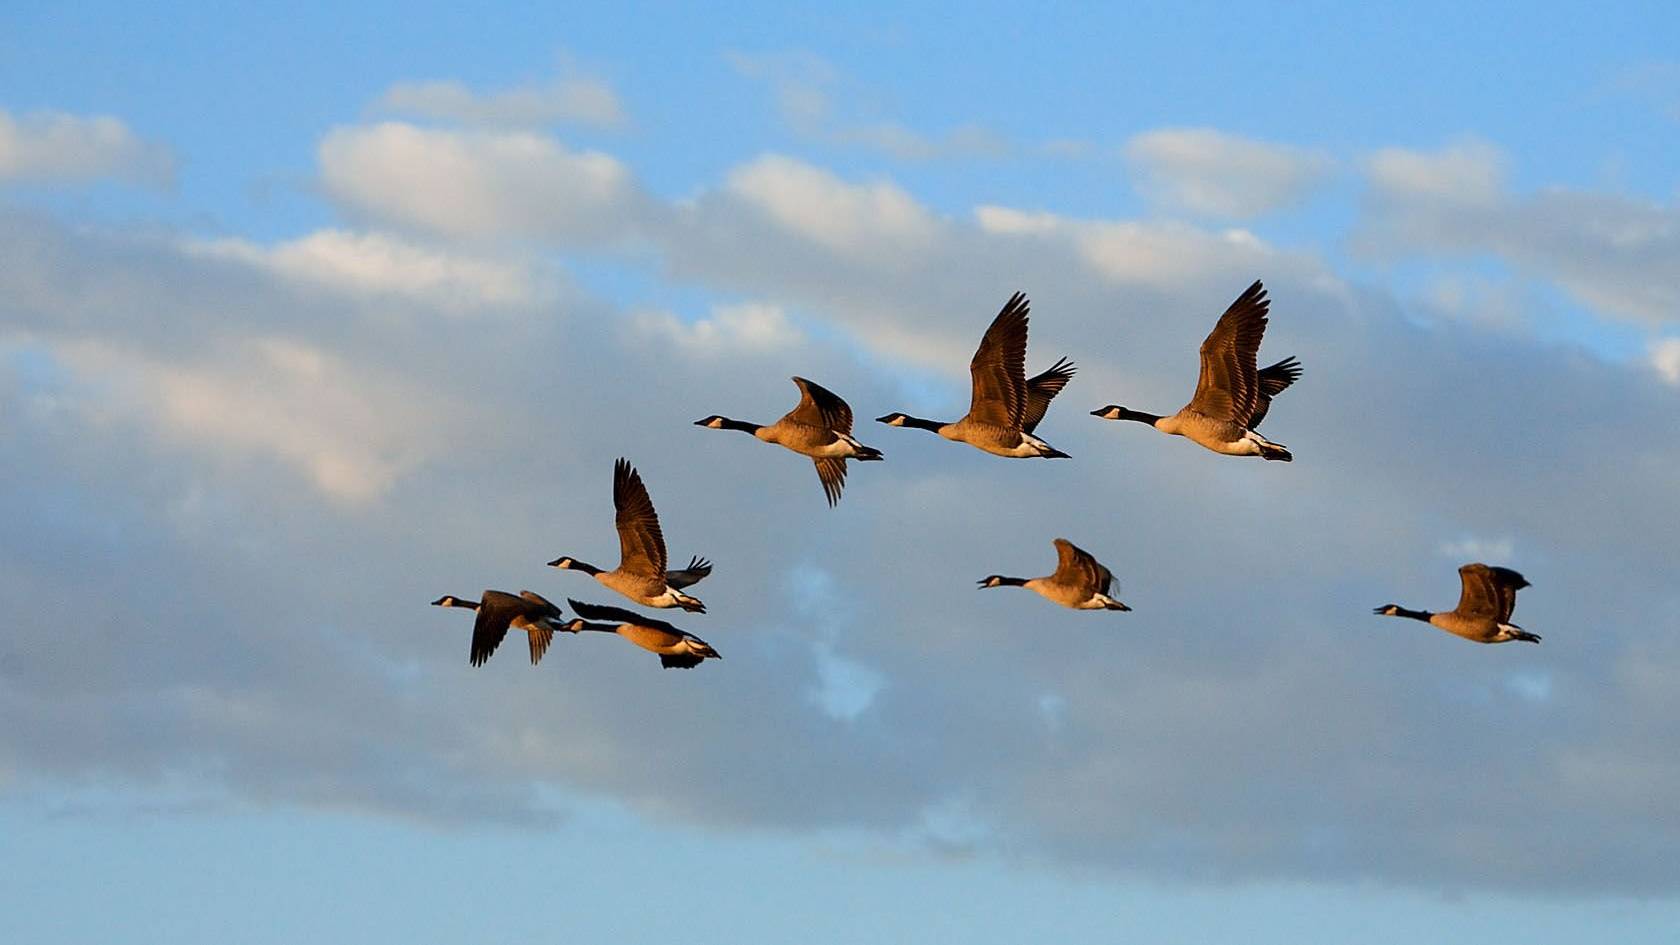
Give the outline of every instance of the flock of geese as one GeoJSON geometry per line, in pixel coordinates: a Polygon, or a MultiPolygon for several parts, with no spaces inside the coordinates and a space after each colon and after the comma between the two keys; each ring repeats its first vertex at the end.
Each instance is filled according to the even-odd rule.
{"type": "MultiPolygon", "coordinates": [[[[1290,462],[1291,451],[1256,432],[1274,400],[1302,375],[1301,365],[1292,357],[1258,369],[1258,352],[1268,320],[1269,298],[1257,280],[1228,307],[1200,347],[1200,375],[1191,401],[1172,415],[1157,415],[1113,404],[1090,412],[1101,419],[1143,422],[1166,434],[1182,436],[1216,453],[1290,462]]],[[[1075,375],[1075,365],[1064,357],[1030,379],[1025,374],[1029,302],[1016,292],[993,319],[971,361],[972,397],[967,415],[946,423],[895,412],[876,418],[885,425],[926,430],[997,456],[1016,458],[1069,458],[1034,433],[1054,399],[1075,375]]],[[[537,593],[486,590],[477,601],[445,594],[432,604],[476,611],[469,660],[481,667],[513,628],[527,633],[531,663],[538,664],[556,632],[615,634],[657,655],[665,668],[690,668],[721,656],[704,640],[671,624],[626,609],[566,599],[576,617],[568,620],[557,606],[537,593]]],[[[549,562],[556,569],[580,571],[606,588],[641,606],[705,614],[704,602],[684,592],[711,574],[711,562],[695,556],[684,569],[669,570],[665,543],[653,502],[638,471],[622,457],[614,464],[613,497],[621,561],[608,571],[566,555],[549,562]]],[[[830,508],[839,502],[847,474],[847,460],[880,461],[884,454],[853,437],[853,411],[843,399],[815,382],[795,376],[801,396],[797,406],[769,426],[713,415],[694,422],[705,428],[738,431],[811,458],[830,508]]],[[[1377,615],[1416,619],[1477,643],[1540,642],[1540,637],[1510,623],[1517,590],[1530,585],[1517,571],[1473,562],[1460,568],[1461,596],[1456,609],[1446,612],[1414,611],[1392,603],[1375,609],[1377,615]]],[[[1111,595],[1114,577],[1107,567],[1065,538],[1056,538],[1057,566],[1051,575],[1027,579],[993,574],[979,581],[980,588],[1023,587],[1070,609],[1125,611],[1132,609],[1111,595]]]]}

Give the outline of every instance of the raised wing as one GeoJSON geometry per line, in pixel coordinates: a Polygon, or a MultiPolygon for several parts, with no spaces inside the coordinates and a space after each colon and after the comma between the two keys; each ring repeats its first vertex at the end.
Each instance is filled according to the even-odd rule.
{"type": "Polygon", "coordinates": [[[1514,610],[1517,591],[1531,585],[1519,572],[1501,567],[1490,567],[1490,571],[1492,580],[1498,592],[1499,606],[1499,622],[1508,623],[1514,610]]]}
{"type": "Polygon", "coordinates": [[[1066,358],[1061,358],[1049,369],[1027,380],[1027,402],[1022,418],[1021,428],[1030,434],[1043,419],[1051,402],[1062,390],[1073,376],[1076,370],[1075,365],[1066,358]]]}
{"type": "Polygon", "coordinates": [[[1084,588],[1097,593],[1107,593],[1112,582],[1112,574],[1092,556],[1065,539],[1057,538],[1053,542],[1058,552],[1058,566],[1051,579],[1056,582],[1084,588]]]}
{"type": "Polygon", "coordinates": [[[679,570],[670,570],[666,572],[666,582],[668,586],[679,590],[697,583],[707,577],[712,572],[712,565],[707,559],[695,556],[686,568],[679,570]]]}
{"type": "Polygon", "coordinates": [[[846,460],[842,458],[814,458],[814,464],[830,507],[836,506],[841,496],[847,472],[846,460]]]}
{"type": "Polygon", "coordinates": [[[470,662],[473,667],[482,666],[504,639],[511,621],[524,612],[527,603],[519,597],[499,591],[486,590],[476,614],[470,651],[470,662]]]}
{"type": "Polygon", "coordinates": [[[614,466],[613,499],[616,513],[615,522],[621,546],[620,571],[645,577],[663,578],[667,564],[667,551],[657,515],[648,492],[638,472],[626,459],[619,458],[614,466]]]}
{"type": "Polygon", "coordinates": [[[1500,591],[1492,569],[1481,563],[1463,565],[1459,570],[1462,587],[1460,600],[1455,610],[1459,615],[1469,617],[1487,617],[1496,620],[1502,620],[1500,591]]]}
{"type": "Polygon", "coordinates": [[[530,618],[560,617],[561,613],[558,607],[548,600],[540,595],[528,590],[520,590],[519,597],[529,605],[525,608],[524,615],[530,618]]]}
{"type": "Polygon", "coordinates": [[[1254,415],[1258,401],[1257,354],[1266,327],[1269,304],[1262,282],[1257,279],[1224,313],[1200,348],[1200,372],[1196,391],[1188,407],[1213,419],[1245,425],[1254,415]]]}
{"type": "Polygon", "coordinates": [[[853,418],[851,409],[842,398],[818,384],[796,375],[792,380],[802,391],[800,403],[782,419],[844,433],[851,433],[853,418]]]}
{"type": "Polygon", "coordinates": [[[1009,299],[988,328],[971,362],[972,396],[968,417],[974,421],[1020,430],[1027,407],[1027,392],[1024,369],[1028,332],[1029,301],[1018,291],[1009,299]]]}
{"type": "Polygon", "coordinates": [[[634,612],[622,608],[584,603],[568,597],[568,603],[577,614],[586,620],[622,624],[626,624],[654,629],[682,636],[685,632],[666,622],[644,617],[634,612]]]}
{"type": "Polygon", "coordinates": [[[1250,430],[1255,430],[1268,413],[1271,400],[1301,377],[1302,369],[1297,360],[1291,357],[1285,359],[1259,371],[1257,376],[1259,388],[1256,407],[1247,425],[1250,430]]]}

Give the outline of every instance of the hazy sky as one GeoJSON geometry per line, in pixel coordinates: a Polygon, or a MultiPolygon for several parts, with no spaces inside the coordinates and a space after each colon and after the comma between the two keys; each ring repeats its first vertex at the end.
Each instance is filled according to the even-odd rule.
{"type": "Polygon", "coordinates": [[[414,2],[284,11],[13,3],[0,16],[0,588],[15,603],[0,640],[0,938],[26,942],[877,941],[1671,941],[1680,919],[1680,539],[1680,14],[1666,4],[1165,5],[1146,10],[666,8],[659,5],[448,10],[414,2]],[[470,616],[426,603],[491,587],[617,604],[582,576],[543,567],[561,553],[611,566],[610,469],[620,455],[642,469],[674,557],[711,556],[707,614],[674,617],[726,657],[684,673],[616,640],[563,637],[534,670],[515,639],[483,669],[467,665],[470,616]],[[1167,413],[1193,390],[1197,345],[1224,306],[1258,277],[1274,299],[1262,359],[1299,356],[1306,372],[1265,421],[1293,465],[1231,459],[1087,412],[1108,402],[1167,413]],[[1070,355],[1080,368],[1038,432],[1072,461],[1008,461],[869,419],[893,410],[952,419],[966,409],[968,357],[989,319],[1017,288],[1033,300],[1029,371],[1070,355]],[[858,465],[832,511],[807,460],[690,422],[713,412],[767,423],[793,405],[795,373],[840,392],[886,463],[858,465]],[[1515,618],[1544,644],[1483,647],[1369,612],[1382,603],[1450,610],[1465,560],[1515,566],[1531,579],[1515,618]],[[1109,564],[1133,613],[1071,613],[1018,590],[974,591],[978,577],[1048,573],[1061,535],[1109,564]]]}

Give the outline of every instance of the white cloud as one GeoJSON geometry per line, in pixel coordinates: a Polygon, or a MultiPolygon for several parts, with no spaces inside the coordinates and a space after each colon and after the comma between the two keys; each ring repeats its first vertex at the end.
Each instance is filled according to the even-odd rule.
{"type": "Polygon", "coordinates": [[[0,181],[84,182],[102,178],[114,178],[155,186],[167,186],[173,182],[174,161],[166,147],[141,140],[121,120],[107,116],[86,117],[51,111],[34,112],[14,118],[8,111],[0,108],[0,181]]]}
{"type": "Polygon", "coordinates": [[[275,460],[295,470],[323,495],[339,503],[362,503],[380,496],[406,471],[431,453],[428,420],[446,415],[419,392],[375,379],[368,367],[352,365],[317,347],[281,338],[259,338],[235,344],[205,360],[173,361],[92,341],[63,344],[58,355],[78,375],[118,392],[112,416],[134,411],[175,439],[213,449],[236,461],[275,460]]]}
{"type": "Polygon", "coordinates": [[[457,311],[488,307],[512,307],[546,301],[554,296],[554,285],[526,265],[486,256],[471,256],[425,248],[385,234],[322,230],[298,239],[267,246],[236,238],[187,242],[186,250],[197,254],[240,261],[291,279],[342,292],[407,299],[457,311]]]}
{"type": "Polygon", "coordinates": [[[1552,188],[1530,195],[1514,195],[1503,189],[1500,154],[1488,145],[1473,142],[1430,153],[1392,149],[1380,152],[1367,163],[1372,196],[1354,245],[1366,254],[1387,258],[1414,256],[1472,259],[1490,255],[1511,265],[1530,278],[1554,284],[1602,315],[1658,327],[1680,321],[1680,207],[1616,195],[1552,188]]]}
{"type": "Polygon", "coordinates": [[[338,128],[329,133],[318,147],[322,178],[329,195],[349,209],[384,221],[446,235],[471,238],[544,238],[561,242],[598,244],[630,232],[645,204],[628,169],[616,159],[597,151],[572,151],[550,136],[524,132],[499,133],[426,129],[388,121],[371,126],[338,128]]]}
{"type": "Polygon", "coordinates": [[[574,76],[561,78],[548,83],[486,92],[475,92],[459,81],[446,80],[396,83],[386,90],[375,103],[375,107],[388,112],[459,122],[464,124],[503,127],[540,127],[564,121],[610,129],[622,128],[629,122],[616,92],[601,79],[574,76]]]}
{"type": "Polygon", "coordinates": [[[1001,206],[977,207],[974,217],[982,231],[999,236],[1066,242],[1091,271],[1114,283],[1160,287],[1180,287],[1210,275],[1276,273],[1281,269],[1301,271],[1308,267],[1305,259],[1281,252],[1247,230],[1235,228],[1215,232],[1177,221],[1127,221],[1081,220],[1044,212],[1025,211],[1001,206]]]}
{"type": "Polygon", "coordinates": [[[903,189],[884,181],[868,184],[850,184],[826,170],[784,156],[766,155],[732,171],[728,180],[728,191],[762,212],[786,230],[806,240],[854,258],[904,262],[906,254],[913,256],[927,252],[939,236],[940,222],[903,189]]]}
{"type": "Polygon", "coordinates": [[[1135,135],[1125,146],[1125,156],[1141,177],[1139,190],[1145,195],[1166,205],[1200,214],[1240,218],[1253,217],[1297,203],[1333,169],[1334,161],[1321,152],[1246,138],[1206,128],[1171,128],[1135,135]]]}
{"type": "Polygon", "coordinates": [[[1680,338],[1670,337],[1654,342],[1650,349],[1650,362],[1654,369],[1670,384],[1680,386],[1680,338]]]}
{"type": "Polygon", "coordinates": [[[789,347],[804,341],[804,336],[789,320],[779,306],[759,303],[714,306],[709,317],[686,323],[669,312],[644,312],[635,316],[636,325],[645,333],[670,340],[691,351],[713,354],[732,352],[753,352],[774,350],[789,347]]]}
{"type": "Polygon", "coordinates": [[[1486,142],[1470,140],[1431,152],[1392,148],[1376,151],[1366,162],[1367,174],[1373,186],[1385,196],[1398,200],[1427,199],[1457,205],[1489,205],[1498,199],[1502,190],[1504,157],[1499,150],[1486,142]]]}

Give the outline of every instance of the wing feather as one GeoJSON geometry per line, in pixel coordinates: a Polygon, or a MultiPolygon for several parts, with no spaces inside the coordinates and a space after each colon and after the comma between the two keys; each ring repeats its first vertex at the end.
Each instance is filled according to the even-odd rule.
{"type": "Polygon", "coordinates": [[[1075,364],[1064,357],[1060,359],[1050,368],[1027,381],[1027,402],[1022,418],[1021,428],[1026,432],[1033,432],[1044,417],[1052,400],[1060,393],[1076,372],[1075,364]]]}
{"type": "Polygon", "coordinates": [[[1259,392],[1257,373],[1257,354],[1266,328],[1269,303],[1262,282],[1258,280],[1231,304],[1202,344],[1200,351],[1201,367],[1196,392],[1188,405],[1190,409],[1218,420],[1246,425],[1255,413],[1259,392]]]}
{"type": "Polygon", "coordinates": [[[1027,408],[1027,389],[1024,371],[1030,304],[1023,293],[1016,292],[1000,311],[988,328],[971,362],[972,396],[968,417],[974,421],[1014,429],[1021,429],[1027,408]]]}
{"type": "Polygon", "coordinates": [[[1496,620],[1500,619],[1500,594],[1491,569],[1483,563],[1473,563],[1462,566],[1459,570],[1462,585],[1461,596],[1455,612],[1464,617],[1489,617],[1496,620]]]}
{"type": "Polygon", "coordinates": [[[620,458],[614,466],[613,497],[615,509],[615,522],[621,546],[621,560],[618,571],[650,578],[663,578],[667,565],[667,551],[656,511],[640,474],[626,459],[620,458]]]}
{"type": "Polygon", "coordinates": [[[1302,370],[1296,358],[1290,357],[1259,371],[1257,376],[1259,388],[1255,409],[1247,425],[1250,430],[1256,429],[1267,414],[1272,399],[1295,382],[1301,376],[1302,370]]]}
{"type": "Polygon", "coordinates": [[[848,434],[852,431],[853,417],[850,407],[842,398],[825,388],[807,379],[796,376],[792,379],[802,392],[800,403],[781,419],[848,434]]]}
{"type": "Polygon", "coordinates": [[[836,506],[841,496],[847,472],[846,460],[842,458],[822,457],[813,460],[826,497],[831,508],[836,506]]]}

